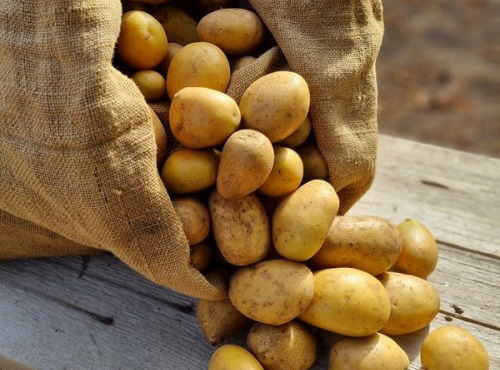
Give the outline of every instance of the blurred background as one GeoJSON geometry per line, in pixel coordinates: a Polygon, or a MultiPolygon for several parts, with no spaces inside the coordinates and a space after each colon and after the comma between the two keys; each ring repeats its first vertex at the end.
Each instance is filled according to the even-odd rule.
{"type": "Polygon", "coordinates": [[[390,135],[475,153],[496,157],[500,156],[500,0],[383,0],[384,8],[385,34],[377,64],[379,91],[379,133],[390,135]]]}

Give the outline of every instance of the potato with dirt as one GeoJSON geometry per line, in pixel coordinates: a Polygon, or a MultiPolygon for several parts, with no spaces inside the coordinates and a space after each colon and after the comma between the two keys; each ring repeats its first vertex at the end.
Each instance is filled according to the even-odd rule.
{"type": "Polygon", "coordinates": [[[183,230],[190,245],[192,246],[201,242],[207,237],[210,231],[210,218],[208,210],[205,204],[200,200],[194,197],[184,196],[186,197],[178,197],[172,198],[172,203],[174,207],[175,211],[181,222],[183,230]]]}

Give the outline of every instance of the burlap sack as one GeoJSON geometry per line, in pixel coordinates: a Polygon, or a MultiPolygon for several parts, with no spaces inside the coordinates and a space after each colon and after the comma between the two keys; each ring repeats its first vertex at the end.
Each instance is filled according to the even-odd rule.
{"type": "MultiPolygon", "coordinates": [[[[109,251],[151,280],[188,295],[212,299],[222,298],[225,293],[222,281],[212,276],[204,276],[189,265],[189,245],[155,166],[155,144],[146,103],[134,83],[112,67],[111,61],[120,27],[121,7],[119,0],[57,0],[51,1],[3,0],[0,15],[0,259],[92,253],[101,250],[109,251]]],[[[278,46],[263,54],[257,61],[234,75],[228,93],[238,99],[249,84],[263,74],[279,69],[288,68],[301,74],[309,83],[311,94],[311,116],[318,145],[328,163],[331,182],[341,197],[341,212],[345,212],[369,188],[374,173],[376,146],[376,108],[377,94],[374,64],[383,34],[382,12],[380,0],[275,0],[252,0],[252,4],[276,39],[278,46]]],[[[166,110],[158,109],[164,120],[166,110]]]]}

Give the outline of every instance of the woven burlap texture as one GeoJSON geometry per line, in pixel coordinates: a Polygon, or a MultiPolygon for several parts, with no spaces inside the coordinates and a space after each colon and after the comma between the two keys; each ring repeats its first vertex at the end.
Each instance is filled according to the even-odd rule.
{"type": "MultiPolygon", "coordinates": [[[[58,0],[50,1],[4,0],[0,13],[0,176],[0,259],[94,253],[100,250],[111,252],[131,267],[155,282],[185,294],[201,298],[218,299],[225,295],[224,283],[215,275],[203,275],[190,266],[188,244],[155,164],[155,144],[147,105],[134,83],[112,66],[111,62],[120,27],[121,5],[118,0],[58,0]]],[[[280,69],[289,69],[300,73],[309,84],[311,93],[311,116],[318,145],[328,163],[331,183],[339,193],[343,213],[369,188],[374,175],[376,150],[376,109],[377,95],[374,65],[383,34],[382,9],[379,1],[363,0],[272,1],[254,0],[252,4],[276,40],[278,46],[266,52],[255,62],[234,74],[228,91],[237,101],[248,85],[262,75],[280,69]]],[[[157,105],[157,110],[165,122],[167,109],[157,105]]]]}

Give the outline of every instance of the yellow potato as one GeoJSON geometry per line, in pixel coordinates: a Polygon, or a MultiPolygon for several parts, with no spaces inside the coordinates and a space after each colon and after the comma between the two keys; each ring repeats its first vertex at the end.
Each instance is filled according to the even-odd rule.
{"type": "Polygon", "coordinates": [[[165,93],[165,80],[161,74],[153,70],[142,70],[133,74],[131,78],[136,84],[146,100],[147,101],[159,100],[164,97],[165,93]]]}
{"type": "Polygon", "coordinates": [[[235,132],[239,125],[241,117],[238,105],[232,98],[221,92],[212,89],[201,87],[187,87],[178,91],[174,96],[171,103],[169,111],[169,122],[172,133],[179,142],[186,147],[195,149],[211,147],[223,143],[231,134],[235,132]]]}
{"type": "Polygon", "coordinates": [[[389,319],[390,311],[390,302],[389,297],[382,284],[373,276],[363,271],[351,268],[332,268],[318,271],[314,273],[314,296],[310,305],[299,317],[303,321],[311,325],[343,335],[355,337],[369,336],[380,330],[389,319]]]}
{"type": "Polygon", "coordinates": [[[221,155],[219,169],[217,175],[217,190],[224,198],[234,200],[249,194],[256,190],[264,183],[271,172],[273,166],[274,156],[273,148],[271,143],[264,135],[257,131],[245,129],[237,131],[230,136],[224,145],[221,155]]]}
{"type": "Polygon", "coordinates": [[[203,241],[208,235],[210,231],[210,217],[207,208],[201,200],[193,197],[180,197],[171,199],[176,213],[182,224],[184,233],[185,233],[190,245],[194,245],[203,241]]]}
{"type": "Polygon", "coordinates": [[[157,151],[156,161],[158,166],[162,166],[167,154],[167,137],[165,129],[162,123],[157,115],[149,105],[148,107],[152,117],[153,122],[153,126],[157,151]]]}
{"type": "Polygon", "coordinates": [[[272,221],[272,235],[274,245],[279,254],[288,259],[298,261],[304,261],[312,257],[319,250],[325,239],[336,215],[339,207],[339,199],[333,187],[324,180],[313,180],[300,187],[281,201],[274,213],[272,221]]]}
{"type": "Polygon", "coordinates": [[[251,324],[252,321],[235,309],[229,299],[217,300],[217,301],[202,299],[198,301],[197,316],[198,322],[208,342],[213,345],[221,342],[234,333],[245,328],[251,324]]]}
{"type": "Polygon", "coordinates": [[[300,156],[292,149],[278,146],[274,146],[274,162],[271,172],[266,180],[259,188],[259,192],[265,195],[270,196],[278,197],[290,194],[300,186],[303,175],[303,165],[300,156]]]}
{"type": "Polygon", "coordinates": [[[247,338],[247,345],[249,349],[267,370],[306,370],[310,368],[316,360],[318,353],[318,341],[310,331],[304,325],[294,319],[293,321],[280,325],[271,325],[256,323],[249,332],[247,338]]]}
{"type": "Polygon", "coordinates": [[[230,79],[230,70],[229,61],[220,48],[212,44],[204,42],[196,42],[187,45],[177,52],[172,59],[167,73],[166,84],[168,96],[172,99],[175,94],[184,87],[206,87],[222,92],[226,92],[230,79]]]}
{"type": "Polygon", "coordinates": [[[164,5],[160,5],[153,10],[152,14],[160,23],[163,27],[168,38],[169,42],[177,43],[184,46],[184,45],[198,41],[196,30],[198,24],[197,21],[180,9],[174,6],[164,5]]]}
{"type": "Polygon", "coordinates": [[[240,69],[241,69],[245,67],[250,64],[258,58],[251,56],[242,56],[232,60],[231,65],[231,72],[233,73],[240,69]]]}
{"type": "Polygon", "coordinates": [[[253,355],[248,350],[236,345],[228,344],[220,347],[215,351],[211,358],[208,366],[208,370],[235,370],[239,369],[244,370],[264,370],[264,369],[253,355]]]}
{"type": "Polygon", "coordinates": [[[409,360],[408,356],[400,346],[392,339],[382,334],[376,333],[370,336],[359,338],[344,338],[334,344],[330,350],[329,365],[329,370],[405,370],[409,368],[409,360]]]}
{"type": "Polygon", "coordinates": [[[334,221],[323,244],[318,252],[312,257],[311,262],[316,268],[347,267],[353,267],[367,272],[373,275],[377,275],[387,270],[394,264],[401,250],[402,244],[401,236],[394,225],[384,218],[372,216],[337,216],[334,221]]]}
{"type": "Polygon", "coordinates": [[[201,272],[206,271],[210,264],[212,259],[212,251],[213,247],[212,243],[210,239],[206,239],[201,242],[190,247],[190,262],[192,266],[201,272]]]}
{"type": "Polygon", "coordinates": [[[164,75],[162,76],[166,76],[172,59],[183,46],[179,44],[175,43],[169,42],[168,49],[167,53],[160,66],[159,71],[164,75]]]}
{"type": "Polygon", "coordinates": [[[296,148],[296,150],[303,162],[304,168],[304,174],[303,181],[306,182],[315,179],[319,179],[328,180],[329,174],[328,166],[323,156],[315,144],[309,143],[296,148]]]}
{"type": "Polygon", "coordinates": [[[422,224],[416,220],[408,219],[397,226],[402,237],[403,243],[401,254],[393,266],[393,270],[400,272],[417,276],[425,279],[428,276],[433,272],[437,264],[438,258],[438,247],[435,239],[428,229],[422,224]]]}
{"type": "Polygon", "coordinates": [[[182,148],[172,153],[165,162],[161,173],[161,177],[168,191],[173,193],[180,194],[193,193],[209,187],[215,184],[219,160],[218,156],[214,151],[209,149],[199,150],[195,150],[186,148],[182,148]]]}
{"type": "Polygon", "coordinates": [[[239,268],[231,277],[229,288],[229,298],[236,309],[246,316],[258,322],[274,325],[281,325],[294,319],[304,311],[311,301],[314,291],[314,279],[311,270],[305,265],[301,263],[280,259],[263,261],[251,266],[239,268]]]}
{"type": "Polygon", "coordinates": [[[271,248],[270,227],[266,212],[258,197],[253,193],[242,197],[236,200],[226,200],[215,190],[210,194],[209,201],[209,209],[213,233],[217,245],[225,260],[234,265],[241,266],[257,262],[264,259],[271,248]]]}
{"type": "Polygon", "coordinates": [[[247,9],[235,8],[227,8],[225,9],[219,9],[204,16],[200,21],[197,27],[197,32],[198,38],[202,41],[208,42],[218,46],[229,56],[240,56],[250,53],[256,49],[262,44],[265,34],[265,26],[259,17],[253,12],[247,9]]]}
{"type": "Polygon", "coordinates": [[[440,303],[440,299],[439,294],[432,284],[425,280],[416,276],[393,272],[386,272],[378,276],[378,278],[384,286],[389,296],[391,304],[391,310],[389,319],[379,331],[387,335],[401,335],[411,333],[421,329],[428,325],[435,317],[439,311],[440,303]]]}
{"type": "Polygon", "coordinates": [[[302,123],[305,119],[309,111],[310,97],[308,85],[306,81],[298,74],[290,71],[280,71],[268,74],[253,82],[244,93],[240,101],[240,108],[243,124],[247,128],[256,130],[265,134],[271,142],[277,142],[284,139],[294,132],[302,123]]]}
{"type": "Polygon", "coordinates": [[[280,142],[278,144],[286,147],[294,148],[304,143],[309,136],[312,129],[312,123],[308,115],[300,126],[291,134],[280,142]]]}
{"type": "Polygon", "coordinates": [[[490,367],[488,354],[484,346],[479,339],[465,329],[452,325],[446,325],[433,330],[427,336],[424,340],[421,347],[421,362],[423,367],[427,370],[488,370],[490,367]]]}
{"type": "Polygon", "coordinates": [[[117,43],[117,53],[124,62],[130,66],[137,69],[151,69],[158,65],[164,58],[167,53],[168,47],[167,37],[163,28],[159,22],[151,15],[143,11],[136,10],[123,13],[120,34],[117,43]]]}

